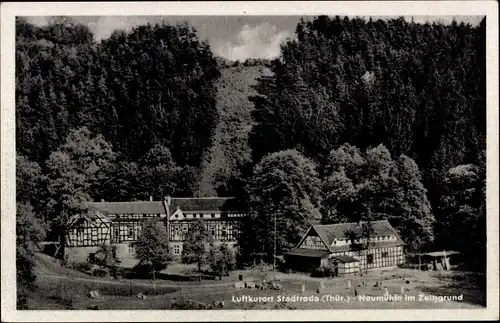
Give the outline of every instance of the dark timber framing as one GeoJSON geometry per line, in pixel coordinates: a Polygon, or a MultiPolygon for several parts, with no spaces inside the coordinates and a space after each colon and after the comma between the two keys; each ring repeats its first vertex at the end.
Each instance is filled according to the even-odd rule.
{"type": "MultiPolygon", "coordinates": [[[[312,268],[318,264],[325,266],[329,266],[337,262],[335,259],[342,259],[342,257],[354,258],[359,262],[359,270],[394,266],[404,263],[404,243],[399,236],[397,232],[386,219],[381,221],[372,221],[374,232],[370,239],[370,244],[361,236],[362,228],[361,223],[347,223],[328,225],[317,225],[311,226],[294,249],[287,254],[293,267],[293,262],[311,262],[312,266],[299,266],[302,268],[312,268]],[[349,237],[348,232],[355,234],[356,238],[349,237]]],[[[349,268],[348,272],[351,273],[354,269],[349,268]]],[[[346,269],[351,266],[345,266],[346,269]]]]}
{"type": "MultiPolygon", "coordinates": [[[[129,245],[136,241],[145,220],[152,218],[157,218],[164,223],[169,238],[169,242],[173,243],[173,251],[182,249],[182,244],[189,229],[196,220],[201,219],[215,242],[227,242],[231,248],[237,246],[237,242],[241,229],[240,223],[244,215],[239,209],[233,198],[167,198],[162,201],[112,202],[89,202],[89,207],[95,211],[88,215],[77,216],[73,221],[67,235],[67,247],[97,247],[104,244],[122,244],[129,245]]],[[[125,246],[123,250],[127,250],[130,254],[132,249],[125,246]]]]}

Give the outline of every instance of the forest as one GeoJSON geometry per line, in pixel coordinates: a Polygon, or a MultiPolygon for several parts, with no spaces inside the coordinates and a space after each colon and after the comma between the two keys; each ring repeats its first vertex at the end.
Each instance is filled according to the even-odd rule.
{"type": "MultiPolygon", "coordinates": [[[[129,31],[116,30],[109,38],[97,42],[89,28],[64,17],[54,17],[47,26],[36,26],[19,17],[16,22],[16,142],[18,266],[29,266],[32,243],[43,239],[56,240],[72,217],[85,211],[82,202],[92,200],[122,201],[162,199],[166,196],[192,196],[221,195],[238,197],[249,216],[241,246],[247,256],[258,254],[272,257],[271,219],[278,218],[278,250],[281,254],[294,245],[311,222],[331,223],[388,218],[400,232],[410,251],[447,248],[463,252],[477,269],[484,270],[486,253],[486,146],[485,19],[477,26],[456,22],[419,24],[402,18],[385,20],[319,16],[310,21],[299,21],[294,38],[282,44],[280,56],[271,61],[229,62],[213,55],[207,41],[198,38],[196,29],[186,24],[162,24],[138,26],[129,31]]],[[[29,282],[33,276],[17,277],[29,282]]]]}

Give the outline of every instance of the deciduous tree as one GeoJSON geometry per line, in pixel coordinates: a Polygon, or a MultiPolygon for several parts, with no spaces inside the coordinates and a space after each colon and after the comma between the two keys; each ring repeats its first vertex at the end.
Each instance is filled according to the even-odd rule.
{"type": "Polygon", "coordinates": [[[46,163],[48,170],[48,199],[47,206],[49,218],[52,222],[52,232],[61,242],[62,254],[64,251],[66,233],[72,218],[92,211],[84,204],[94,197],[100,197],[102,193],[102,188],[107,180],[106,175],[115,157],[112,147],[99,135],[93,137],[86,127],[71,131],[65,142],[57,151],[52,153],[46,163]]]}
{"type": "Polygon", "coordinates": [[[468,259],[472,266],[478,269],[485,269],[486,241],[486,219],[484,209],[482,208],[485,183],[484,172],[478,166],[470,164],[459,165],[450,169],[446,175],[444,185],[444,192],[437,214],[436,231],[439,232],[437,244],[444,249],[457,250],[463,252],[466,259],[468,259]]]}
{"type": "Polygon", "coordinates": [[[25,204],[18,201],[16,216],[16,272],[17,294],[17,309],[24,309],[28,308],[27,298],[35,287],[34,283],[36,279],[34,271],[35,266],[34,255],[36,244],[44,238],[46,226],[43,220],[36,216],[30,204],[25,204]]]}
{"type": "Polygon", "coordinates": [[[246,254],[256,253],[265,254],[267,260],[272,259],[274,251],[274,222],[276,222],[276,251],[277,255],[283,254],[297,242],[311,223],[319,220],[320,184],[314,163],[295,150],[287,150],[274,153],[264,157],[255,167],[247,186],[246,191],[249,218],[245,225],[243,232],[247,234],[242,237],[241,242],[246,254]]]}
{"type": "Polygon", "coordinates": [[[219,278],[222,279],[222,276],[227,275],[233,270],[235,269],[235,258],[233,252],[229,248],[227,244],[223,243],[222,245],[216,246],[212,244],[209,252],[207,261],[212,271],[213,272],[219,275],[219,278]]]}
{"type": "Polygon", "coordinates": [[[201,279],[201,273],[203,265],[206,264],[209,249],[209,245],[211,242],[211,236],[208,231],[206,226],[201,219],[194,221],[189,228],[184,241],[183,246],[182,255],[181,255],[183,263],[194,263],[197,265],[198,271],[200,274],[199,278],[201,279]]]}
{"type": "Polygon", "coordinates": [[[155,280],[157,272],[164,270],[172,259],[169,247],[168,236],[164,223],[163,222],[155,218],[146,221],[143,225],[136,242],[134,244],[137,259],[138,259],[141,265],[150,266],[153,280],[155,280]]]}
{"type": "Polygon", "coordinates": [[[323,192],[324,198],[322,204],[323,223],[370,221],[386,219],[397,229],[410,248],[419,249],[433,240],[433,229],[434,219],[418,167],[412,159],[404,155],[402,155],[394,161],[387,149],[382,145],[369,149],[362,153],[356,148],[348,144],[344,144],[336,150],[332,151],[325,167],[326,171],[323,186],[323,192]]]}

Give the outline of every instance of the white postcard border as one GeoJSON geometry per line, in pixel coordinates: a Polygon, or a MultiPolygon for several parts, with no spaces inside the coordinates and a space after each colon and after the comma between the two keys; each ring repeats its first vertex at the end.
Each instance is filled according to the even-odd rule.
{"type": "Polygon", "coordinates": [[[375,320],[384,321],[393,320],[498,319],[499,283],[498,217],[499,213],[498,192],[498,136],[499,132],[498,121],[498,66],[498,7],[495,1],[398,1],[286,2],[161,2],[65,3],[1,3],[1,191],[2,236],[1,251],[1,291],[2,321],[46,321],[63,322],[96,321],[110,322],[117,321],[267,321],[281,320],[298,321],[312,320],[316,321],[331,320],[375,320]],[[359,16],[426,16],[485,15],[487,28],[487,254],[487,308],[466,310],[313,310],[303,310],[283,311],[279,310],[257,311],[252,310],[240,311],[233,310],[217,311],[117,311],[15,311],[15,123],[14,102],[15,62],[15,16],[94,15],[129,16],[144,15],[262,15],[316,15],[320,14],[359,16]]]}

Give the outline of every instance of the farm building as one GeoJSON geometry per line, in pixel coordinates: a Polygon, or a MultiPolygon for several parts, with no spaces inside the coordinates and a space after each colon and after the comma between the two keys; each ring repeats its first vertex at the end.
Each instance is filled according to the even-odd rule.
{"type": "Polygon", "coordinates": [[[88,204],[91,211],[91,216],[83,215],[74,218],[67,235],[65,253],[69,260],[84,261],[91,253],[95,253],[103,243],[116,246],[116,257],[124,263],[135,263],[135,253],[133,244],[137,239],[144,221],[153,217],[159,218],[165,225],[171,249],[174,256],[181,257],[184,238],[194,220],[200,219],[204,222],[214,241],[221,243],[226,243],[232,248],[237,248],[237,239],[240,233],[240,221],[245,215],[239,209],[236,199],[232,198],[174,198],[168,197],[161,201],[107,202],[92,202],[88,204]]]}
{"type": "Polygon", "coordinates": [[[333,266],[337,274],[350,274],[356,272],[360,269],[369,269],[399,265],[404,262],[404,243],[394,229],[387,220],[371,221],[373,230],[369,242],[363,236],[363,223],[348,223],[325,225],[314,225],[310,227],[296,247],[288,252],[285,256],[287,264],[291,269],[305,272],[309,272],[321,266],[326,267],[333,266]]]}

